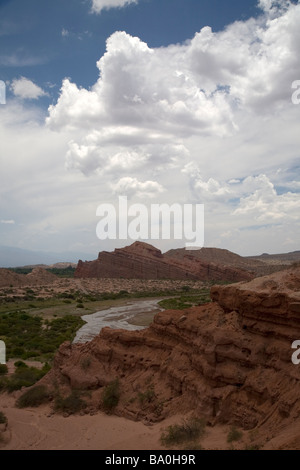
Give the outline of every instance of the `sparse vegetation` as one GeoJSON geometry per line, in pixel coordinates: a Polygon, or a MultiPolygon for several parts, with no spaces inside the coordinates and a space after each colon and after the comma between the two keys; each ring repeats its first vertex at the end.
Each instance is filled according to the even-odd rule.
{"type": "Polygon", "coordinates": [[[251,445],[247,445],[245,448],[245,450],[256,451],[261,449],[261,446],[257,444],[249,444],[251,445]]]}
{"type": "MultiPolygon", "coordinates": [[[[171,309],[182,310],[191,307],[195,305],[201,305],[210,302],[209,290],[205,288],[200,291],[201,292],[195,293],[183,294],[179,296],[168,299],[165,299],[159,302],[160,306],[166,309],[171,309]]],[[[187,285],[183,287],[188,287],[187,285]]],[[[187,292],[189,291],[184,290],[187,292]]]]}
{"type": "Polygon", "coordinates": [[[73,339],[78,328],[85,323],[79,317],[68,315],[64,317],[54,319],[51,321],[45,320],[40,316],[34,316],[21,311],[8,314],[0,314],[0,325],[1,337],[5,341],[7,358],[14,357],[25,359],[43,356],[44,355],[50,359],[59,347],[64,341],[73,339]]]}
{"type": "Polygon", "coordinates": [[[55,411],[57,411],[70,414],[74,414],[86,408],[87,404],[81,397],[79,391],[73,390],[70,395],[64,398],[59,395],[56,396],[55,403],[55,411]]]}
{"type": "Polygon", "coordinates": [[[179,445],[184,443],[188,443],[194,442],[199,439],[204,435],[205,431],[205,424],[204,420],[193,417],[191,419],[185,420],[179,426],[179,424],[168,426],[166,430],[162,433],[161,440],[162,443],[165,447],[179,445]]]}
{"type": "Polygon", "coordinates": [[[230,443],[235,442],[233,441],[238,441],[242,438],[243,434],[242,432],[238,430],[235,426],[232,426],[228,434],[227,438],[227,442],[230,443]]]}
{"type": "Polygon", "coordinates": [[[6,375],[8,373],[8,369],[6,364],[0,364],[0,376],[6,375]]]}
{"type": "Polygon", "coordinates": [[[120,380],[116,379],[115,380],[109,383],[104,389],[102,397],[102,405],[104,409],[107,413],[111,413],[116,406],[118,405],[120,396],[120,388],[119,381],[120,380]]]}
{"type": "Polygon", "coordinates": [[[38,385],[24,392],[19,398],[16,403],[16,406],[19,408],[33,407],[37,407],[44,403],[49,401],[49,393],[47,389],[44,385],[38,385]]]}
{"type": "Polygon", "coordinates": [[[140,392],[138,393],[138,397],[139,401],[141,404],[142,405],[145,403],[152,403],[155,398],[155,392],[153,388],[148,388],[144,393],[140,392]]]}
{"type": "Polygon", "coordinates": [[[34,367],[29,367],[25,366],[18,367],[13,375],[8,377],[3,377],[0,381],[0,391],[6,391],[10,393],[16,390],[20,390],[23,387],[29,387],[33,385],[38,381],[50,370],[50,366],[46,363],[42,369],[38,369],[34,367]]]}

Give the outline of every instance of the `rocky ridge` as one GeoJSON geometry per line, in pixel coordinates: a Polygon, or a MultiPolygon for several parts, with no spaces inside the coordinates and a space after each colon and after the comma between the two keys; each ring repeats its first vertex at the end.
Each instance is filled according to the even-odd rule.
{"type": "MultiPolygon", "coordinates": [[[[120,383],[121,399],[114,413],[136,420],[156,421],[180,412],[187,413],[192,411],[207,420],[208,424],[227,423],[237,424],[247,430],[254,430],[259,439],[266,442],[286,428],[293,426],[300,430],[300,405],[298,399],[300,391],[300,367],[292,363],[292,342],[300,338],[300,268],[294,268],[250,281],[227,286],[214,286],[211,290],[212,303],[182,311],[166,311],[158,313],[148,329],[136,332],[105,329],[92,342],[81,345],[63,344],[56,357],[52,371],[43,380],[50,388],[54,382],[66,391],[72,388],[92,391],[91,407],[95,410],[100,408],[102,388],[117,377],[120,383]],[[83,363],[90,364],[87,368],[82,367],[83,363]]],[[[285,444],[286,448],[300,444],[300,434],[285,444]]]]}
{"type": "Polygon", "coordinates": [[[160,250],[148,244],[141,242],[135,242],[131,246],[115,250],[114,252],[100,252],[98,256],[97,260],[88,262],[79,261],[75,274],[75,278],[123,278],[127,279],[131,278],[146,279],[178,279],[226,281],[235,282],[233,281],[249,280],[253,278],[252,274],[238,267],[220,264],[199,259],[193,255],[193,251],[188,251],[184,250],[185,256],[181,258],[174,258],[170,256],[162,254],[160,250]]]}

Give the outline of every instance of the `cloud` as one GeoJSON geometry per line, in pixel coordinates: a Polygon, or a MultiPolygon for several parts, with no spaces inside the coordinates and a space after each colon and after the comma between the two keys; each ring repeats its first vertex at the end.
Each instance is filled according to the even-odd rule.
{"type": "MultiPolygon", "coordinates": [[[[227,205],[227,211],[231,206],[231,214],[235,216],[247,216],[248,222],[244,221],[242,222],[252,226],[254,221],[273,223],[276,221],[296,220],[299,218],[300,206],[300,201],[299,194],[288,191],[279,196],[274,185],[268,176],[261,174],[257,176],[250,176],[240,180],[220,181],[210,178],[206,181],[202,178],[200,170],[194,162],[191,162],[181,171],[189,177],[191,191],[197,199],[207,204],[216,203],[227,205]]],[[[292,181],[290,186],[297,189],[298,185],[294,185],[292,181]]]]}
{"type": "Polygon", "coordinates": [[[238,208],[233,213],[233,215],[244,215],[252,217],[259,222],[272,221],[278,221],[283,222],[289,219],[296,221],[299,220],[300,206],[300,201],[299,194],[290,192],[280,195],[278,195],[276,190],[270,180],[264,175],[262,175],[256,179],[251,178],[247,178],[246,183],[255,183],[259,182],[258,187],[253,193],[248,196],[241,198],[238,208]]]}
{"type": "Polygon", "coordinates": [[[70,33],[67,29],[63,28],[61,32],[62,37],[67,37],[71,34],[70,33]]]}
{"type": "Polygon", "coordinates": [[[28,54],[24,53],[24,51],[21,51],[11,55],[0,55],[0,64],[1,66],[10,67],[23,67],[34,66],[42,64],[44,64],[46,61],[45,57],[31,56],[28,54]]]}
{"type": "Polygon", "coordinates": [[[30,80],[24,77],[19,78],[21,79],[14,79],[11,84],[11,88],[15,96],[22,99],[33,99],[35,100],[41,97],[46,95],[45,91],[30,80]]]}
{"type": "Polygon", "coordinates": [[[51,129],[59,131],[72,130],[76,136],[67,155],[68,166],[81,169],[86,175],[103,167],[103,161],[112,158],[119,153],[126,154],[126,149],[134,146],[136,151],[142,155],[148,153],[148,145],[155,145],[158,152],[158,142],[165,146],[173,144],[186,147],[186,139],[195,136],[231,137],[240,131],[241,122],[240,117],[252,119],[271,115],[289,107],[291,98],[291,85],[298,73],[298,47],[300,36],[298,25],[300,21],[300,5],[289,4],[289,8],[285,8],[282,2],[276,18],[270,17],[270,11],[275,8],[274,3],[265,0],[260,3],[265,13],[258,18],[234,23],[221,32],[215,33],[207,26],[186,43],[153,49],[138,38],[121,31],[116,32],[107,39],[106,52],[97,63],[99,78],[91,89],[80,88],[66,78],[63,82],[59,99],[55,105],[50,106],[47,124],[51,129]]]}
{"type": "Polygon", "coordinates": [[[159,194],[164,192],[164,188],[158,183],[153,181],[140,182],[135,178],[127,177],[123,177],[125,178],[120,179],[117,184],[111,186],[113,190],[116,194],[127,196],[131,198],[135,196],[139,198],[153,198],[159,194]]]}
{"type": "Polygon", "coordinates": [[[101,13],[102,10],[107,9],[115,8],[120,7],[118,8],[124,7],[130,4],[137,4],[139,0],[92,0],[92,12],[97,13],[101,13]]]}
{"type": "Polygon", "coordinates": [[[1,220],[1,224],[10,225],[14,225],[15,223],[15,221],[13,220],[1,220]]]}
{"type": "MultiPolygon", "coordinates": [[[[217,246],[245,254],[255,254],[266,251],[281,252],[286,245],[290,250],[299,248],[299,129],[300,107],[291,103],[292,83],[299,78],[300,4],[280,3],[281,7],[275,11],[275,3],[265,1],[260,4],[263,9],[259,17],[233,23],[217,33],[207,27],[196,33],[191,40],[166,47],[152,48],[140,39],[120,30],[107,38],[106,51],[97,63],[99,78],[90,88],[81,87],[67,78],[63,81],[59,97],[44,116],[36,104],[16,99],[1,108],[0,125],[1,148],[5,156],[1,170],[0,202],[1,218],[19,221],[15,226],[3,226],[2,237],[6,243],[55,251],[85,244],[90,252],[116,248],[116,240],[100,246],[95,234],[97,205],[104,202],[116,204],[119,195],[126,195],[133,201],[143,199],[160,203],[205,203],[205,246],[217,246]]],[[[174,242],[167,242],[158,248],[169,249],[174,242]]]]}

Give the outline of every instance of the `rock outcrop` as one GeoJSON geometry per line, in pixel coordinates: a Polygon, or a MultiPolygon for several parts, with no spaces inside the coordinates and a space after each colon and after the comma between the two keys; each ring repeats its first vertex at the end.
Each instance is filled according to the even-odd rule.
{"type": "MultiPolygon", "coordinates": [[[[189,255],[203,262],[216,264],[233,268],[234,269],[241,269],[249,272],[256,276],[256,277],[271,274],[278,271],[286,269],[294,263],[300,261],[300,252],[298,251],[292,253],[273,255],[263,255],[255,257],[244,257],[225,249],[204,247],[200,249],[191,251],[190,250],[189,255]]],[[[165,253],[165,257],[178,260],[184,260],[187,255],[187,251],[184,249],[173,249],[165,253]]]]}
{"type": "Polygon", "coordinates": [[[75,274],[75,278],[123,278],[128,279],[132,278],[145,279],[179,279],[225,281],[231,282],[245,280],[249,280],[253,278],[252,274],[239,268],[219,264],[205,261],[198,259],[194,256],[192,251],[185,251],[186,255],[181,259],[175,259],[162,254],[160,250],[148,244],[141,242],[136,242],[128,247],[117,249],[113,252],[100,252],[96,261],[86,262],[79,261],[75,274]]]}
{"type": "Polygon", "coordinates": [[[16,273],[7,269],[0,269],[0,288],[5,287],[16,287],[33,286],[37,286],[45,284],[51,284],[57,280],[58,277],[42,268],[38,267],[32,270],[32,272],[26,275],[16,273]]]}
{"type": "Polygon", "coordinates": [[[182,311],[166,311],[158,313],[150,327],[146,330],[131,332],[106,328],[90,343],[79,345],[64,343],[56,356],[53,369],[43,380],[50,388],[54,382],[63,388],[91,390],[93,407],[100,408],[102,388],[114,379],[119,378],[121,397],[115,412],[132,419],[158,420],[175,413],[193,411],[213,425],[217,423],[234,423],[248,430],[256,428],[258,434],[264,442],[294,423],[300,425],[300,366],[294,365],[291,360],[292,352],[291,345],[294,340],[300,339],[300,267],[280,272],[245,283],[226,286],[214,286],[211,291],[212,303],[182,311]]]}

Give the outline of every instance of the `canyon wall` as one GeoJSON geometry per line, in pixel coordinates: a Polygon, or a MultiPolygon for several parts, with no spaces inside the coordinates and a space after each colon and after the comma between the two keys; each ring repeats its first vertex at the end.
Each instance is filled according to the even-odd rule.
{"type": "Polygon", "coordinates": [[[256,428],[263,431],[266,441],[286,426],[297,424],[300,430],[300,367],[292,363],[292,342],[300,338],[300,268],[295,268],[234,285],[211,287],[212,303],[182,311],[169,310],[158,313],[148,329],[135,332],[105,328],[93,341],[82,345],[63,344],[56,356],[53,370],[42,380],[50,387],[55,382],[64,390],[74,389],[91,390],[92,398],[91,406],[94,410],[101,409],[101,396],[104,386],[118,377],[120,385],[121,399],[114,413],[136,420],[156,421],[177,413],[193,412],[205,418],[209,424],[224,423],[234,423],[248,430],[256,428]],[[90,364],[85,369],[82,364],[90,364]]]}

